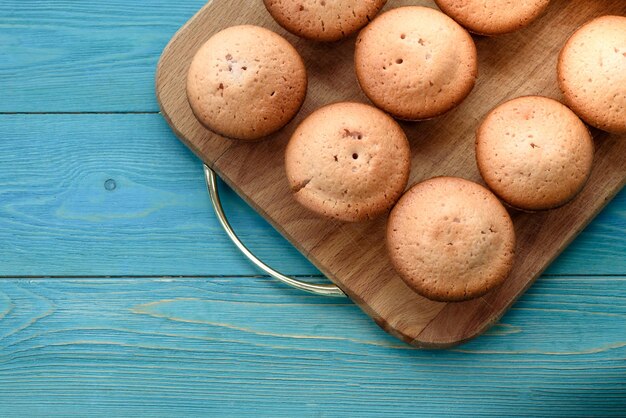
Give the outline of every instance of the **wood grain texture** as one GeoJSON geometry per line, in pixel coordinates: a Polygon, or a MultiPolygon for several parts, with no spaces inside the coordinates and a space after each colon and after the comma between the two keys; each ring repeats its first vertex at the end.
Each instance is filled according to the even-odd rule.
{"type": "Polygon", "coordinates": [[[315,297],[281,287],[269,286],[263,278],[211,278],[179,280],[0,280],[0,412],[0,416],[245,416],[405,416],[461,415],[504,416],[621,416],[626,407],[626,277],[549,278],[542,278],[497,325],[480,338],[457,349],[435,352],[414,349],[383,333],[352,302],[315,297]]]}
{"type": "MultiPolygon", "coordinates": [[[[174,136],[159,115],[0,115],[0,276],[150,276],[255,275],[259,272],[251,267],[226,238],[212,212],[204,186],[201,164],[174,136]],[[115,181],[115,189],[107,190],[106,183],[109,179],[115,181]]],[[[626,190],[613,201],[548,270],[549,275],[618,275],[626,272],[626,190]]],[[[297,275],[315,275],[320,273],[269,225],[226,186],[222,185],[222,196],[229,218],[246,243],[267,262],[286,273],[297,275]]]]}
{"type": "Polygon", "coordinates": [[[160,52],[178,28],[207,2],[203,0],[188,0],[176,2],[168,0],[136,1],[114,0],[104,2],[93,0],[69,1],[47,0],[28,1],[18,0],[0,0],[0,54],[3,58],[0,67],[0,112],[158,112],[153,87],[154,71],[160,52]]]}
{"type": "MultiPolygon", "coordinates": [[[[352,61],[354,39],[331,45],[322,45],[297,39],[287,34],[274,23],[260,3],[234,2],[223,0],[213,0],[185,25],[164,51],[157,74],[157,94],[164,115],[178,136],[201,158],[216,169],[227,182],[279,230],[323,272],[337,284],[384,329],[411,344],[429,347],[447,347],[476,336],[494,322],[626,183],[626,138],[594,132],[597,148],[594,170],[587,186],[578,198],[561,209],[538,214],[512,213],[518,238],[517,261],[512,273],[504,285],[482,298],[458,304],[435,303],[413,293],[394,272],[385,254],[384,239],[385,219],[356,225],[348,225],[318,218],[301,208],[291,196],[284,173],[282,153],[291,132],[301,119],[322,104],[340,100],[365,100],[355,80],[352,61]],[[185,75],[194,52],[214,33],[227,26],[243,23],[259,24],[278,31],[295,44],[308,65],[310,81],[309,94],[300,114],[288,127],[269,140],[255,144],[244,144],[224,139],[206,130],[195,120],[185,97],[185,75]]],[[[621,1],[556,0],[552,3],[544,17],[526,30],[498,38],[476,38],[481,76],[474,90],[461,106],[441,118],[417,124],[403,124],[413,147],[412,182],[439,175],[455,175],[479,181],[474,159],[473,144],[476,125],[483,115],[501,101],[526,94],[538,94],[559,97],[555,71],[558,52],[569,35],[583,22],[601,14],[626,14],[626,4],[621,1]]],[[[417,3],[396,1],[390,7],[417,3]]],[[[433,7],[430,1],[416,2],[433,7]]]]}

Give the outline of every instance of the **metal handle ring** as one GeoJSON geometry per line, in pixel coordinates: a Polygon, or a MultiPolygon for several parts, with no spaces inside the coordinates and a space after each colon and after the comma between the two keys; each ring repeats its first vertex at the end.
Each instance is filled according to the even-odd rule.
{"type": "Polygon", "coordinates": [[[253,264],[272,277],[294,288],[319,295],[334,297],[346,297],[345,293],[335,285],[329,284],[309,284],[284,275],[270,267],[254,255],[242,242],[235,233],[227,219],[222,207],[217,184],[217,176],[215,172],[204,163],[204,171],[207,188],[213,208],[222,227],[230,239],[235,245],[253,264]]]}

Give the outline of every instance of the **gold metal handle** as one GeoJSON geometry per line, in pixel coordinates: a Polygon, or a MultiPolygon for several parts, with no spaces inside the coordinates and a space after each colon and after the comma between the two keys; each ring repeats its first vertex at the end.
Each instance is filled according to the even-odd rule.
{"type": "Polygon", "coordinates": [[[214,210],[221,225],[230,239],[241,252],[257,267],[272,277],[294,288],[319,295],[334,297],[346,297],[345,293],[335,285],[329,284],[309,284],[284,275],[270,267],[258,258],[243,244],[234,231],[228,221],[223,209],[219,195],[217,183],[217,176],[215,172],[204,163],[204,171],[207,188],[214,210]]]}

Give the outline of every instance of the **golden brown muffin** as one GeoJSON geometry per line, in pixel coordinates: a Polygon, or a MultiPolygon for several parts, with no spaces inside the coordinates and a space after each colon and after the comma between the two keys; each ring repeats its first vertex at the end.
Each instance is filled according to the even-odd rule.
{"type": "Polygon", "coordinates": [[[230,27],[212,36],[197,52],[190,66],[187,82],[187,96],[194,114],[199,121],[210,130],[228,137],[245,140],[257,140],[276,132],[289,122],[297,113],[305,99],[307,87],[307,76],[304,64],[300,56],[290,43],[277,34],[261,27],[247,25],[230,27]]]}
{"type": "Polygon", "coordinates": [[[401,7],[382,14],[363,30],[357,38],[355,54],[355,65],[357,78],[363,91],[376,106],[400,119],[409,120],[428,119],[445,113],[460,103],[472,91],[477,75],[477,57],[475,45],[469,33],[450,18],[436,10],[424,7],[401,7]]]}
{"type": "Polygon", "coordinates": [[[369,23],[385,4],[387,0],[264,0],[265,6],[274,19],[284,28],[295,35],[315,41],[335,41],[350,36],[369,23]]]}
{"type": "Polygon", "coordinates": [[[513,224],[507,211],[495,196],[482,186],[467,180],[451,177],[438,177],[417,184],[404,194],[392,211],[387,226],[387,248],[392,263],[400,277],[416,292],[432,300],[450,302],[461,301],[479,297],[498,286],[508,277],[514,263],[515,235],[513,224]]]}
{"type": "Polygon", "coordinates": [[[326,106],[316,111],[304,120],[294,133],[286,149],[285,161],[288,180],[297,201],[318,214],[344,221],[361,221],[375,218],[389,210],[405,189],[410,171],[410,148],[405,134],[397,122],[380,110],[364,104],[343,102],[326,106]]]}
{"type": "Polygon", "coordinates": [[[529,25],[543,13],[551,0],[434,0],[441,10],[471,32],[483,35],[498,35],[515,31],[523,28],[529,25]]]}
{"type": "Polygon", "coordinates": [[[576,31],[569,39],[560,54],[558,64],[558,79],[566,104],[586,122],[599,129],[614,133],[622,134],[626,133],[626,16],[603,16],[589,22],[576,31]]]}
{"type": "Polygon", "coordinates": [[[591,173],[594,154],[594,143],[584,123],[568,108],[559,102],[549,98],[537,96],[528,96],[514,99],[501,104],[490,112],[477,130],[476,141],[476,157],[479,170],[483,178],[491,190],[510,205],[523,210],[532,211],[555,208],[572,200],[582,189],[591,173]]]}

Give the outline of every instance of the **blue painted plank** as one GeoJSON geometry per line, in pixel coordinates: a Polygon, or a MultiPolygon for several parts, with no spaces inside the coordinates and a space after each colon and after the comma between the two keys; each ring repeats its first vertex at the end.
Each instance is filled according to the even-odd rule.
{"type": "MultiPolygon", "coordinates": [[[[238,275],[256,274],[225,238],[210,208],[199,161],[179,143],[159,115],[2,115],[0,121],[0,276],[155,275],[238,275]]],[[[549,274],[626,274],[626,193],[621,193],[597,219],[549,270],[549,274]]],[[[226,208],[243,239],[268,262],[290,274],[309,275],[319,273],[296,250],[232,192],[225,189],[224,196],[226,208]]]]}
{"type": "Polygon", "coordinates": [[[456,349],[438,352],[416,350],[385,334],[350,302],[307,295],[276,285],[263,278],[210,278],[163,280],[129,279],[121,280],[0,280],[0,365],[0,416],[16,416],[85,414],[101,416],[241,415],[292,416],[296,414],[342,416],[424,414],[515,416],[521,414],[540,416],[620,416],[626,408],[626,277],[554,277],[541,279],[501,322],[484,336],[456,349]]]}
{"type": "MultiPolygon", "coordinates": [[[[238,275],[259,274],[243,258],[226,237],[213,214],[205,188],[201,164],[174,136],[160,115],[0,115],[0,276],[151,275],[238,275]]],[[[304,275],[319,274],[294,248],[231,191],[224,188],[223,196],[227,212],[246,243],[264,259],[287,273],[304,275]]]]}
{"type": "Polygon", "coordinates": [[[44,1],[0,0],[0,87],[0,112],[18,112],[157,111],[158,107],[154,96],[154,73],[160,53],[174,33],[205,4],[204,0],[189,0],[182,2],[155,0],[148,2],[118,0],[106,1],[83,0],[77,1],[44,1]]]}

